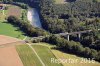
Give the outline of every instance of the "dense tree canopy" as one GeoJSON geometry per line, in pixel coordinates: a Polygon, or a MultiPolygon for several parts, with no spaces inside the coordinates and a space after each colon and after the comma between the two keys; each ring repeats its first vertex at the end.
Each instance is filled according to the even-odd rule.
{"type": "Polygon", "coordinates": [[[87,29],[94,28],[94,26],[96,26],[100,27],[100,24],[99,22],[98,25],[96,25],[94,24],[97,18],[100,22],[99,16],[100,18],[100,2],[95,2],[91,0],[77,0],[74,2],[69,2],[65,4],[55,4],[54,0],[41,0],[40,3],[40,12],[42,19],[41,17],[43,26],[46,30],[48,30],[53,33],[58,33],[67,31],[71,32],[72,31],[78,31],[87,29]],[[89,25],[88,26],[88,27],[85,26],[89,25]],[[88,23],[90,24],[87,24],[88,23]]]}
{"type": "Polygon", "coordinates": [[[78,42],[71,41],[67,41],[67,40],[58,36],[53,35],[51,36],[46,37],[43,41],[56,45],[58,49],[62,50],[62,51],[75,54],[79,56],[82,56],[88,58],[92,58],[90,59],[94,58],[94,59],[99,61],[100,63],[100,51],[99,51],[92,49],[88,48],[90,47],[85,47],[78,42]]]}

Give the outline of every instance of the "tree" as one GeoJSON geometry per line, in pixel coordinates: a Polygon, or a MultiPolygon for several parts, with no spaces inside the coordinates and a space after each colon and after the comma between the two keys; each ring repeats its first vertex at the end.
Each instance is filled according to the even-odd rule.
{"type": "Polygon", "coordinates": [[[97,55],[98,54],[96,50],[92,49],[91,48],[90,58],[92,58],[96,59],[97,55]]]}
{"type": "Polygon", "coordinates": [[[84,52],[83,50],[83,55],[88,58],[90,57],[91,50],[89,49],[91,48],[85,47],[84,52]]]}
{"type": "Polygon", "coordinates": [[[19,27],[20,29],[28,35],[31,36],[43,36],[44,34],[44,36],[48,34],[50,34],[44,30],[36,28],[33,27],[29,22],[21,20],[14,16],[9,16],[7,19],[8,22],[19,27]]]}

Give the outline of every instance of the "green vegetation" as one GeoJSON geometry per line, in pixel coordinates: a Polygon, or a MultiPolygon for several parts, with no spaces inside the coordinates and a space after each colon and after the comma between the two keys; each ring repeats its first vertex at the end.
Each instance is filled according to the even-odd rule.
{"type": "Polygon", "coordinates": [[[0,35],[5,35],[17,38],[23,39],[25,37],[23,32],[20,31],[19,28],[12,25],[7,22],[0,22],[0,35]]]}
{"type": "Polygon", "coordinates": [[[93,60],[89,61],[91,60],[85,58],[79,57],[78,56],[66,53],[63,52],[58,50],[52,49],[53,54],[58,58],[63,58],[69,60],[67,59],[72,59],[77,60],[75,59],[79,60],[75,63],[63,63],[62,62],[63,66],[100,66],[100,63],[99,63],[95,61],[91,61],[93,60]],[[81,60],[84,59],[86,60],[86,62],[81,60]],[[82,62],[83,62],[83,63],[82,64],[82,62]],[[90,62],[91,62],[91,63],[90,64],[90,62]]]}
{"type": "Polygon", "coordinates": [[[67,41],[66,39],[53,35],[48,37],[47,36],[44,40],[43,38],[43,41],[46,42],[56,45],[59,50],[69,53],[76,54],[77,56],[81,56],[87,58],[91,58],[92,59],[93,58],[98,61],[100,62],[100,55],[99,57],[100,53],[100,52],[94,49],[89,48],[88,46],[86,47],[85,47],[78,42],[71,41],[67,41]]]}
{"type": "MultiPolygon", "coordinates": [[[[16,46],[17,51],[24,65],[25,66],[42,66],[40,62],[35,54],[32,50],[28,45],[18,45],[20,46],[16,46]]],[[[63,66],[61,64],[51,63],[51,58],[55,58],[56,59],[54,55],[53,55],[51,51],[48,47],[41,45],[32,45],[32,46],[36,51],[37,53],[45,64],[47,66],[63,66]]]]}
{"type": "Polygon", "coordinates": [[[7,19],[8,22],[19,27],[20,29],[21,30],[29,36],[42,36],[48,34],[46,31],[41,29],[35,28],[27,21],[22,20],[17,18],[18,17],[11,16],[10,15],[7,19]]]}
{"type": "Polygon", "coordinates": [[[43,24],[44,29],[48,30],[52,33],[56,33],[67,32],[72,32],[85,30],[89,29],[93,28],[92,29],[96,27],[100,28],[100,19],[99,16],[100,18],[99,13],[100,9],[99,5],[100,3],[98,2],[94,2],[91,0],[67,0],[68,1],[67,3],[63,4],[55,4],[54,0],[41,0],[39,6],[40,4],[40,10],[42,11],[40,11],[42,22],[42,26],[43,24]],[[95,22],[96,24],[96,19],[98,19],[99,21],[96,25],[95,22]],[[63,19],[63,21],[62,21],[58,19],[63,19]],[[69,2],[70,1],[76,1],[74,2],[69,2]],[[81,26],[81,23],[85,23],[83,24],[81,26]],[[92,20],[89,20],[90,19],[92,20]]]}
{"type": "Polygon", "coordinates": [[[7,16],[6,16],[8,12],[7,10],[3,10],[0,10],[0,21],[4,21],[7,16]],[[4,15],[3,12],[3,11],[4,11],[4,15]]]}
{"type": "MultiPolygon", "coordinates": [[[[29,7],[25,4],[27,4],[31,6],[36,5],[33,7],[38,7],[40,11],[39,12],[40,15],[43,28],[52,33],[72,32],[74,32],[88,30],[94,30],[89,33],[81,34],[81,36],[80,40],[77,40],[76,35],[75,36],[71,36],[70,40],[75,40],[73,41],[68,41],[65,39],[63,39],[67,37],[65,35],[64,38],[59,37],[52,35],[54,36],[47,37],[44,39],[39,41],[44,41],[49,43],[54,44],[58,47],[56,48],[67,53],[77,54],[75,55],[80,56],[88,58],[93,58],[98,61],[100,61],[100,36],[99,38],[100,32],[96,29],[100,29],[100,0],[66,0],[66,4],[64,1],[65,0],[60,1],[62,0],[39,0],[39,2],[31,2],[33,0],[2,0],[4,4],[5,3],[11,3],[15,5],[19,6],[25,10],[22,10],[22,15],[20,19],[13,16],[9,16],[7,19],[8,23],[10,23],[14,26],[20,27],[18,29],[18,33],[21,30],[26,34],[29,36],[45,36],[49,34],[44,30],[35,28],[31,25],[29,23],[26,18],[26,10],[29,7]],[[56,3],[58,2],[59,4],[56,3]],[[75,42],[78,41],[80,42],[75,42]],[[65,4],[62,4],[63,3],[65,4]]],[[[43,47],[44,48],[39,47],[41,46],[33,46],[36,50],[42,59],[43,57],[42,53],[46,54],[42,51],[48,52],[45,50],[46,49],[48,50],[47,48],[43,47]],[[42,49],[38,49],[36,48],[40,48],[42,49]]],[[[0,25],[1,28],[3,33],[1,34],[5,34],[6,33],[8,36],[10,33],[12,37],[13,35],[9,30],[9,33],[3,31],[7,30],[8,31],[7,29],[3,30],[1,26],[3,24],[7,24],[2,22],[5,22],[3,21],[1,19],[2,24],[0,25]]],[[[45,56],[43,60],[45,62],[48,64],[49,64],[49,61],[45,61],[45,56]]],[[[0,18],[4,20],[6,16],[0,16],[2,17],[0,18]]],[[[19,37],[19,35],[17,34],[13,37],[19,37]]],[[[40,40],[37,40],[33,42],[37,42],[40,40]]],[[[0,13],[2,14],[2,10],[0,13]]],[[[47,56],[49,56],[48,54],[47,56]]]]}
{"type": "Polygon", "coordinates": [[[35,54],[32,50],[28,45],[20,45],[16,46],[17,51],[24,65],[25,66],[42,66],[40,62],[35,54]]]}
{"type": "MultiPolygon", "coordinates": [[[[76,65],[83,66],[99,66],[100,64],[100,63],[96,62],[96,60],[94,64],[93,62],[92,64],[93,61],[94,62],[94,61],[87,60],[87,63],[84,62],[82,63],[81,64],[82,58],[83,57],[78,57],[75,55],[66,53],[56,49],[53,49],[55,47],[56,48],[56,46],[51,44],[45,43],[34,43],[34,44],[43,46],[48,47],[55,56],[57,59],[75,59],[76,60],[77,58],[78,62],[74,63],[63,63],[62,62],[63,66],[78,66],[76,65]],[[88,63],[90,62],[91,62],[91,63],[88,63]]],[[[85,58],[83,58],[83,59],[87,59],[85,58]]]]}
{"type": "Polygon", "coordinates": [[[32,45],[34,49],[35,49],[37,53],[40,57],[46,66],[63,66],[61,64],[53,63],[51,63],[51,58],[55,58],[56,59],[55,57],[49,48],[42,45],[32,45]]]}
{"type": "Polygon", "coordinates": [[[27,10],[25,9],[20,10],[22,11],[22,13],[21,20],[25,21],[29,21],[27,19],[27,10]]]}
{"type": "MultiPolygon", "coordinates": [[[[10,5],[8,4],[6,6],[4,10],[0,10],[0,14],[1,16],[0,16],[0,35],[7,35],[7,36],[15,37],[15,38],[23,39],[25,37],[25,33],[22,32],[18,27],[14,26],[12,24],[10,24],[6,21],[6,19],[9,16],[13,14],[14,16],[18,16],[21,15],[21,12],[19,12],[21,9],[18,6],[15,6],[15,5],[10,5]],[[15,13],[16,10],[19,10],[19,11],[17,11],[17,14],[15,13]],[[14,9],[11,9],[11,8],[14,8],[14,9]],[[4,12],[3,12],[4,11],[4,12]],[[19,12],[19,13],[18,12],[19,12]],[[4,13],[4,14],[3,14],[4,13]]],[[[25,10],[23,9],[23,10],[25,10]]]]}

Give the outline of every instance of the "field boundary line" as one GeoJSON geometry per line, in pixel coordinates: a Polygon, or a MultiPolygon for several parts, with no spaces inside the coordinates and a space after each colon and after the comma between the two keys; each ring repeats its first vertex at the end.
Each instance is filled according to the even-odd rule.
{"type": "Polygon", "coordinates": [[[44,62],[43,62],[35,50],[31,45],[32,44],[26,43],[33,51],[36,55],[40,62],[41,62],[42,66],[45,66],[44,62]]]}

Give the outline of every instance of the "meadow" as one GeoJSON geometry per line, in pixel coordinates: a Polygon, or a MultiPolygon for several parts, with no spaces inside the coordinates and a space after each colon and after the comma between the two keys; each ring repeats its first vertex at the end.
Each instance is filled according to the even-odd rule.
{"type": "Polygon", "coordinates": [[[22,61],[24,66],[42,66],[42,65],[35,54],[34,53],[28,45],[18,45],[20,46],[16,46],[16,49],[18,53],[20,58],[21,58],[22,61]]]}
{"type": "Polygon", "coordinates": [[[6,22],[0,22],[0,35],[5,35],[17,38],[22,39],[25,37],[25,34],[19,30],[19,28],[12,25],[6,22]]]}
{"type": "MultiPolygon", "coordinates": [[[[26,36],[25,35],[18,27],[14,26],[9,23],[7,23],[6,18],[11,15],[21,18],[22,15],[20,15],[24,12],[22,11],[26,9],[21,9],[20,7],[13,5],[7,5],[9,4],[6,5],[7,9],[5,10],[0,10],[0,35],[5,35],[17,38],[22,39],[26,36]],[[3,13],[4,13],[4,14],[3,15],[3,13]]],[[[27,18],[22,17],[25,19],[27,18]]],[[[26,11],[26,13],[27,13],[27,12],[26,11]]],[[[25,15],[24,14],[24,16],[25,16],[25,15]]]]}
{"type": "Polygon", "coordinates": [[[45,46],[41,45],[32,45],[32,46],[40,57],[46,66],[63,66],[60,64],[56,63],[52,63],[51,60],[52,58],[56,59],[56,58],[49,48],[45,46]]]}
{"type": "MultiPolygon", "coordinates": [[[[25,66],[42,66],[41,62],[40,62],[35,54],[32,50],[28,45],[18,45],[20,46],[16,46],[17,51],[24,65],[25,66]]],[[[56,58],[48,47],[40,45],[32,45],[32,46],[35,50],[39,56],[42,60],[45,65],[46,66],[63,66],[61,64],[53,63],[51,63],[51,58],[55,58],[56,60],[56,58]]]]}

